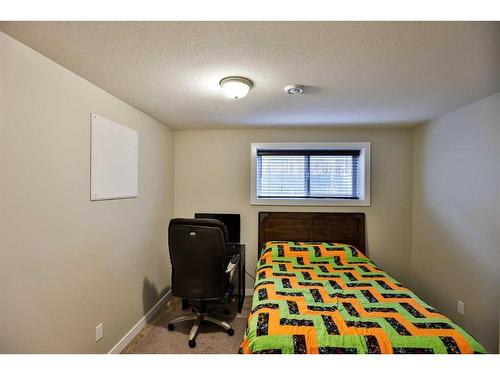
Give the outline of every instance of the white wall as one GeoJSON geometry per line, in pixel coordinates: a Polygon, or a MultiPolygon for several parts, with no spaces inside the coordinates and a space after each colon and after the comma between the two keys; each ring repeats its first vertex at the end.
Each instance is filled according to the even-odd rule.
{"type": "Polygon", "coordinates": [[[484,99],[438,118],[425,125],[414,128],[413,149],[413,182],[412,249],[411,274],[415,292],[473,335],[491,352],[498,352],[500,267],[500,92],[484,99]],[[457,299],[465,302],[465,316],[457,313],[457,299]]]}
{"type": "MultiPolygon", "coordinates": [[[[411,175],[411,129],[365,129],[331,128],[329,129],[270,129],[238,130],[175,131],[175,216],[180,217],[191,217],[196,212],[232,212],[241,214],[242,226],[242,242],[247,244],[247,270],[253,275],[257,259],[257,212],[271,210],[330,211],[366,212],[368,248],[370,257],[387,271],[405,283],[409,280],[410,261],[411,175]],[[330,141],[372,141],[372,168],[371,207],[314,207],[250,206],[250,143],[255,142],[327,142],[330,141]]],[[[247,288],[253,288],[253,281],[247,277],[247,288]]]]}
{"type": "Polygon", "coordinates": [[[165,126],[72,73],[4,34],[0,33],[0,324],[0,352],[69,352],[106,353],[149,310],[170,282],[166,236],[168,219],[173,215],[173,133],[165,126]],[[139,198],[96,202],[90,202],[90,131],[90,111],[139,131],[139,198]],[[95,344],[95,326],[104,322],[104,338],[95,344]]]}

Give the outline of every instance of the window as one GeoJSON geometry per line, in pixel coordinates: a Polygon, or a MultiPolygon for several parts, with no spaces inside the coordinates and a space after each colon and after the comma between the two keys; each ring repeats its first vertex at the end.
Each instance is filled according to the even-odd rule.
{"type": "Polygon", "coordinates": [[[354,206],[369,205],[369,143],[337,143],[285,144],[252,144],[252,204],[293,205],[350,205],[354,206]]]}

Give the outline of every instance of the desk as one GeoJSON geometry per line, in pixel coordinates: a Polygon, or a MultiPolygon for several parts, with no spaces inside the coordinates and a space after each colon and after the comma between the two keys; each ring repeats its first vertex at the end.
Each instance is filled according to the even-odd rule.
{"type": "Polygon", "coordinates": [[[245,295],[245,252],[246,248],[245,244],[237,244],[235,245],[228,245],[226,251],[228,259],[230,260],[234,254],[240,254],[240,259],[238,269],[235,276],[236,280],[235,297],[237,300],[238,312],[241,313],[245,295]]]}
{"type": "MultiPolygon", "coordinates": [[[[245,295],[245,252],[246,248],[245,244],[237,244],[233,245],[229,245],[226,249],[227,259],[228,264],[234,254],[239,254],[240,258],[234,278],[233,284],[235,284],[234,296],[236,299],[238,311],[241,313],[245,295]]],[[[182,298],[182,310],[186,309],[188,305],[188,300],[182,298]]]]}

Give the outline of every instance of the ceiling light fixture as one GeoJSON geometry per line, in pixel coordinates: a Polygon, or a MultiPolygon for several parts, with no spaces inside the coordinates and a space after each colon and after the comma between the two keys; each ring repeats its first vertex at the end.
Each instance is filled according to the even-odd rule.
{"type": "Polygon", "coordinates": [[[230,98],[235,99],[239,99],[245,97],[253,86],[253,82],[247,78],[241,77],[233,76],[231,77],[227,77],[222,79],[219,83],[225,95],[230,98]]]}
{"type": "Polygon", "coordinates": [[[284,88],[285,93],[290,94],[288,95],[301,94],[304,92],[304,86],[300,85],[289,85],[284,88]]]}

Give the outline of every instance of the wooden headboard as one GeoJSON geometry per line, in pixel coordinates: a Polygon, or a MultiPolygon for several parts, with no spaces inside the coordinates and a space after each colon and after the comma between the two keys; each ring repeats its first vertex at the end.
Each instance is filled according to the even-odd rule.
{"type": "Polygon", "coordinates": [[[365,217],[364,213],[331,213],[285,212],[259,212],[258,238],[259,252],[267,241],[317,241],[346,243],[354,246],[361,251],[366,254],[365,237],[365,217]]]}

